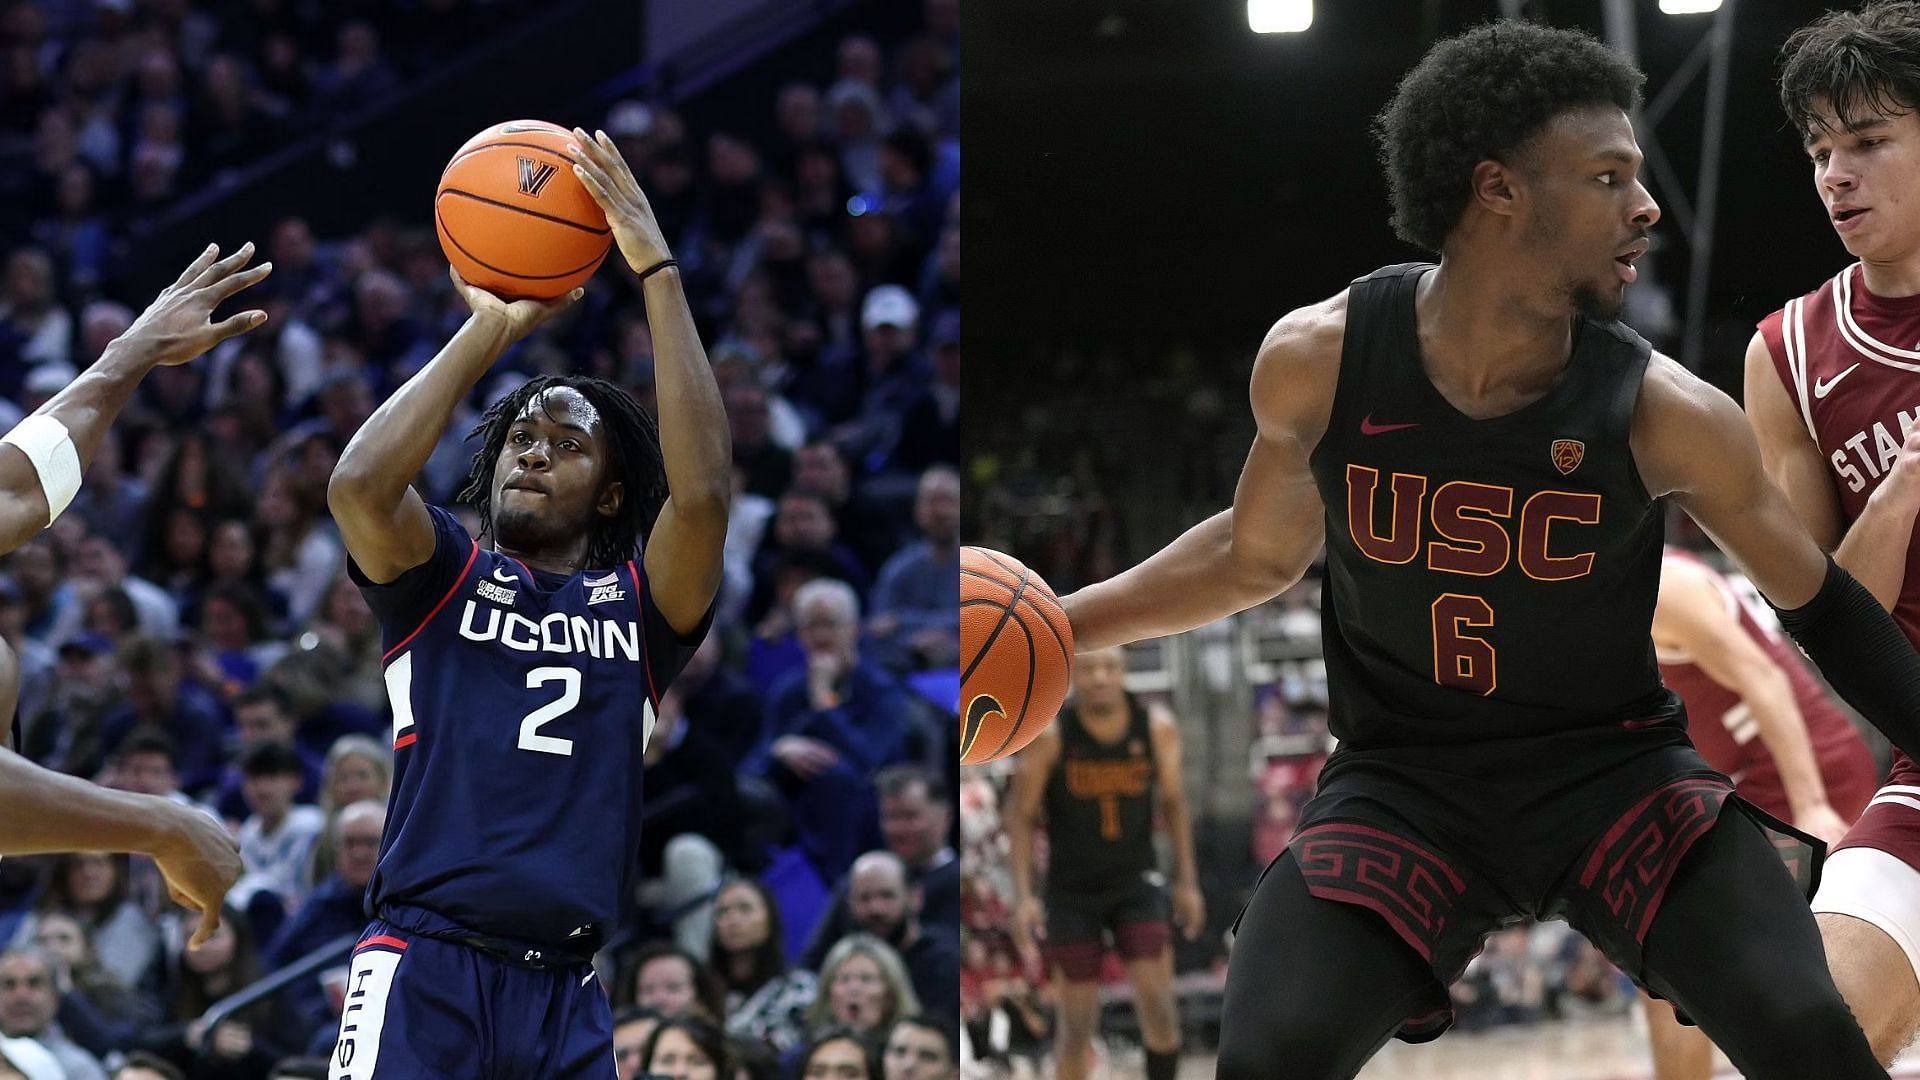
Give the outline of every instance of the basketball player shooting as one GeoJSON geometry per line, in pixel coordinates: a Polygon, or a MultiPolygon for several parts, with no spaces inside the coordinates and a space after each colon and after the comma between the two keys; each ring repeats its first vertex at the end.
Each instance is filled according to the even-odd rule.
{"type": "MultiPolygon", "coordinates": [[[[1769,471],[1812,536],[1887,608],[1910,641],[1920,643],[1920,551],[1912,538],[1920,511],[1920,433],[1914,426],[1920,367],[1920,208],[1911,201],[1920,176],[1920,4],[1875,2],[1855,11],[1829,13],[1790,36],[1782,47],[1779,94],[1791,128],[1802,135],[1817,194],[1842,244],[1858,261],[1763,319],[1746,352],[1746,408],[1769,471]]],[[[1813,907],[1833,977],[1883,1062],[1891,1062],[1920,1027],[1920,773],[1910,740],[1899,745],[1889,777],[1827,862],[1813,907]]],[[[1877,662],[1864,654],[1854,664],[1877,662]]]]}
{"type": "MultiPolygon", "coordinates": [[[[1683,708],[1661,684],[1649,639],[1662,553],[1662,499],[1680,505],[1738,562],[1841,693],[1903,748],[1920,748],[1920,659],[1870,593],[1815,545],[1768,477],[1739,407],[1617,321],[1659,209],[1638,179],[1642,158],[1629,121],[1644,77],[1619,55],[1581,33],[1502,21],[1438,43],[1403,81],[1378,121],[1398,233],[1441,260],[1386,268],[1278,321],[1258,351],[1249,395],[1258,429],[1231,508],[1200,524],[1139,566],[1066,598],[1079,650],[1189,630],[1265,601],[1299,579],[1325,544],[1324,640],[1336,750],[1290,846],[1265,872],[1238,923],[1221,1025],[1220,1076],[1350,1077],[1395,1032],[1411,1042],[1436,1037],[1452,1022],[1447,989],[1490,930],[1517,919],[1566,918],[1630,975],[1698,1024],[1750,1079],[1886,1076],[1828,974],[1807,898],[1771,840],[1798,834],[1738,797],[1688,742],[1683,708]]],[[[1805,869],[1819,845],[1803,835],[1793,862],[1805,869]]]]}
{"type": "Polygon", "coordinates": [[[411,486],[462,399],[504,350],[579,297],[508,303],[454,279],[473,314],[442,351],[374,413],[343,452],[328,498],[351,557],[350,570],[382,624],[396,759],[388,822],[368,900],[374,918],[356,950],[331,1076],[335,1078],[615,1077],[611,1013],[590,965],[631,891],[642,804],[642,759],[661,695],[705,635],[719,582],[730,495],[730,446],[720,398],[665,242],[647,201],[609,138],[576,131],[570,151],[581,179],[605,212],[622,256],[641,277],[655,343],[659,424],[612,384],[586,377],[538,378],[491,405],[475,433],[482,441],[463,495],[483,524],[476,541],[447,509],[427,506],[411,486]]]}
{"type": "MultiPolygon", "coordinates": [[[[271,262],[245,269],[254,249],[250,242],[225,259],[210,245],[86,371],[0,439],[0,554],[11,552],[57,519],[71,503],[110,426],[147,374],[156,367],[185,364],[222,342],[263,324],[265,312],[248,310],[215,323],[210,316],[219,304],[270,274],[271,262]]],[[[76,851],[141,853],[153,857],[175,902],[202,916],[189,944],[199,946],[217,930],[222,900],[242,869],[237,843],[216,819],[168,799],[113,790],[39,767],[7,749],[0,749],[0,855],[76,851]]],[[[10,724],[18,703],[19,665],[8,644],[0,639],[0,724],[10,724]]]]}

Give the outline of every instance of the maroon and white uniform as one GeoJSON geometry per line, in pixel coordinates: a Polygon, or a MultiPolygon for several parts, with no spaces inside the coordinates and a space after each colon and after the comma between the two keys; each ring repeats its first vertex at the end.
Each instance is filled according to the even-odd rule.
{"type": "MultiPolygon", "coordinates": [[[[1849,823],[1865,809],[1878,781],[1878,771],[1869,748],[1851,721],[1838,709],[1810,673],[1796,648],[1783,635],[1769,612],[1762,615],[1754,609],[1761,602],[1756,592],[1750,600],[1736,591],[1735,585],[1691,554],[1669,547],[1665,556],[1707,569],[1728,610],[1743,631],[1786,676],[1805,726],[1830,805],[1849,823]]],[[[1685,651],[1661,647],[1656,651],[1663,682],[1683,699],[1688,713],[1688,732],[1701,756],[1734,781],[1737,793],[1772,815],[1791,822],[1791,809],[1775,758],[1760,736],[1758,723],[1739,694],[1708,675],[1685,651]]]]}
{"type": "MultiPolygon", "coordinates": [[[[1920,297],[1882,298],[1868,293],[1857,262],[1758,324],[1776,370],[1831,471],[1845,526],[1851,527],[1895,461],[1906,433],[1920,422],[1920,297]]],[[[1814,909],[1852,915],[1878,925],[1901,944],[1920,974],[1920,768],[1904,754],[1896,753],[1889,776],[1827,864],[1814,909]]],[[[1909,543],[1903,589],[1892,615],[1911,641],[1920,641],[1920,549],[1909,543]]]]}

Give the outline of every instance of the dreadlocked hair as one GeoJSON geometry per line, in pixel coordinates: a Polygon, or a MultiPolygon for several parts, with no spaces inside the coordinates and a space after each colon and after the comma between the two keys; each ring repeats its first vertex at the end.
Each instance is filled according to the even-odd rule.
{"type": "Polygon", "coordinates": [[[457,498],[475,509],[481,519],[481,539],[491,538],[494,530],[492,479],[494,467],[513,422],[535,398],[551,389],[568,386],[580,393],[601,417],[604,444],[609,450],[609,479],[622,483],[625,494],[616,515],[598,519],[590,536],[586,566],[606,569],[629,561],[649,535],[668,494],[656,420],[625,391],[605,380],[587,375],[538,376],[491,404],[467,439],[480,438],[482,443],[472,458],[467,482],[457,498]]]}
{"type": "Polygon", "coordinates": [[[1794,132],[1810,140],[1830,122],[1850,130],[1853,124],[1880,116],[1897,117],[1920,105],[1920,4],[1909,2],[1877,2],[1853,11],[1831,11],[1793,33],[1782,46],[1779,88],[1781,103],[1794,132]]]}

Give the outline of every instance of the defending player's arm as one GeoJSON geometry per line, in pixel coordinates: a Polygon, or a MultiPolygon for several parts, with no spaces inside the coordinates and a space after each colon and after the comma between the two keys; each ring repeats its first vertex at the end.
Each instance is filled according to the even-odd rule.
{"type": "Polygon", "coordinates": [[[147,373],[157,366],[187,363],[220,342],[260,325],[266,318],[264,311],[248,310],[214,324],[208,320],[216,305],[268,276],[271,263],[241,270],[254,251],[250,242],[225,259],[218,259],[218,246],[209,246],[102,354],[89,368],[5,436],[0,436],[0,531],[0,554],[12,551],[53,520],[77,491],[81,474],[90,466],[111,424],[147,373]]]}
{"type": "Polygon", "coordinates": [[[1176,719],[1164,709],[1154,708],[1149,711],[1156,766],[1156,782],[1160,813],[1171,844],[1174,863],[1174,878],[1171,893],[1172,922],[1190,940],[1197,938],[1205,926],[1204,901],[1199,887],[1193,835],[1184,791],[1180,734],[1176,719]]]}
{"type": "Polygon", "coordinates": [[[1049,726],[1016,759],[1017,764],[1003,812],[1003,824],[1008,840],[1008,857],[1013,895],[1013,931],[1016,942],[1024,951],[1030,951],[1035,941],[1044,935],[1044,917],[1033,889],[1033,835],[1045,789],[1062,749],[1058,728],[1049,726]]]}
{"type": "Polygon", "coordinates": [[[1884,608],[1850,573],[1826,556],[1798,520],[1786,496],[1767,478],[1753,434],[1738,407],[1725,395],[1666,358],[1657,356],[1650,367],[1634,423],[1633,453],[1649,492],[1671,496],[1741,567],[1778,612],[1782,623],[1842,697],[1909,756],[1920,749],[1920,658],[1884,608]]]}
{"type": "Polygon", "coordinates": [[[1830,805],[1807,729],[1787,676],[1746,632],[1736,615],[1728,609],[1723,592],[1699,569],[1670,560],[1664,567],[1653,625],[1654,640],[1685,651],[1709,678],[1737,693],[1756,723],[1759,737],[1776,762],[1796,825],[1826,840],[1837,840],[1846,827],[1830,805]]]}
{"type": "Polygon", "coordinates": [[[1074,630],[1076,650],[1086,652],[1193,629],[1266,601],[1298,581],[1324,543],[1324,509],[1308,460],[1324,431],[1331,408],[1344,332],[1344,294],[1334,300],[1290,313],[1269,331],[1254,365],[1250,395],[1258,431],[1237,486],[1233,506],[1195,526],[1147,560],[1107,581],[1091,585],[1061,599],[1074,630]]]}
{"type": "Polygon", "coordinates": [[[1920,471],[1913,460],[1920,447],[1920,431],[1910,433],[1893,469],[1868,500],[1866,508],[1850,527],[1845,527],[1831,471],[1777,373],[1763,335],[1756,333],[1748,346],[1745,364],[1745,408],[1768,472],[1817,543],[1891,611],[1903,587],[1908,550],[1920,504],[1920,471]]]}
{"type": "Polygon", "coordinates": [[[242,869],[237,844],[217,819],[168,799],[114,790],[39,767],[10,751],[0,750],[0,828],[0,855],[24,855],[74,851],[143,853],[155,858],[176,901],[202,915],[191,943],[203,943],[217,928],[221,902],[242,869]]]}
{"type": "Polygon", "coordinates": [[[368,580],[383,585],[433,557],[436,533],[424,503],[410,482],[422,470],[461,400],[508,347],[581,296],[581,289],[551,303],[528,300],[508,302],[469,285],[450,269],[455,286],[471,309],[471,316],[438,354],[374,412],[345,447],[328,484],[328,503],[348,552],[368,580]]]}
{"type": "Polygon", "coordinates": [[[674,629],[685,635],[695,630],[707,614],[720,583],[731,492],[730,430],[712,370],[697,334],[676,267],[658,268],[671,259],[663,234],[627,163],[604,131],[592,138],[575,128],[572,151],[577,175],[607,216],[620,252],[634,272],[642,274],[648,321],[655,342],[655,373],[661,447],[669,493],[646,543],[645,564],[655,603],[674,629]]]}

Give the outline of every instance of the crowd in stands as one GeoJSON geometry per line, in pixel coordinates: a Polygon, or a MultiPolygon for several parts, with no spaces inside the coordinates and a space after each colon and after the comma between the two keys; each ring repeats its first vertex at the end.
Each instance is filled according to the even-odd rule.
{"type": "MultiPolygon", "coordinates": [[[[735,499],[713,632],[663,700],[645,761],[648,810],[628,933],[598,959],[615,1008],[620,1076],[944,1078],[957,1062],[959,875],[954,849],[952,712],[957,690],[959,284],[957,2],[925,0],[917,29],[880,40],[852,29],[820,56],[774,55],[796,73],[777,94],[711,108],[734,118],[695,131],[671,101],[620,101],[591,119],[616,139],[665,227],[722,391],[735,454],[735,499]]],[[[324,492],[338,454],[380,401],[425,364],[465,319],[427,220],[377,221],[350,235],[318,236],[291,206],[258,243],[275,272],[254,291],[270,322],[191,364],[155,370],[129,406],[58,524],[0,562],[0,632],[21,657],[20,749],[39,764],[204,807],[235,829],[246,866],[217,937],[200,949],[147,859],[88,855],[0,860],[0,1077],[261,1079],[310,1075],[332,1046],[344,995],[345,953],[205,1031],[207,1006],[362,929],[393,768],[379,626],[346,571],[324,492]]],[[[0,248],[0,431],[91,365],[149,299],[122,291],[142,220],[312,125],[380,102],[516,2],[313,3],[309,0],[18,0],[0,5],[7,74],[0,92],[0,248]]],[[[464,404],[416,485],[427,501],[452,507],[471,466],[466,434],[488,402],[532,376],[582,371],[614,381],[652,408],[652,345],[636,276],[612,259],[574,307],[507,354],[464,404]]]]}

